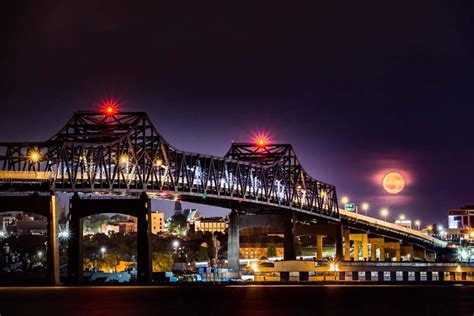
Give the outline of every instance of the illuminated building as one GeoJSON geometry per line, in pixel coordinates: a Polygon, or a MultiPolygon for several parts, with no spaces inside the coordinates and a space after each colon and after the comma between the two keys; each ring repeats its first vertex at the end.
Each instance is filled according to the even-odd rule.
{"type": "Polygon", "coordinates": [[[126,234],[130,233],[137,232],[137,222],[131,219],[128,221],[124,222],[120,222],[118,223],[119,227],[119,232],[122,233],[126,234]]]}
{"type": "Polygon", "coordinates": [[[272,257],[284,257],[284,250],[283,243],[277,243],[273,244],[274,246],[274,252],[275,250],[274,256],[268,253],[269,251],[269,243],[262,243],[242,242],[240,245],[240,257],[243,259],[260,259],[265,257],[267,258],[272,257]]]}
{"type": "Polygon", "coordinates": [[[457,209],[452,209],[448,210],[448,220],[447,239],[454,243],[467,243],[474,246],[474,205],[468,205],[457,209]]]}
{"type": "Polygon", "coordinates": [[[448,228],[451,229],[470,228],[474,228],[474,205],[469,205],[459,209],[452,209],[448,211],[448,228]]]}
{"type": "Polygon", "coordinates": [[[164,213],[159,211],[154,211],[151,213],[151,217],[152,233],[155,234],[159,234],[165,232],[164,213]]]}
{"type": "Polygon", "coordinates": [[[219,232],[224,233],[228,226],[228,224],[224,218],[218,217],[212,217],[208,218],[200,218],[195,220],[194,223],[194,230],[195,232],[199,231],[204,232],[219,232]]]}
{"type": "Polygon", "coordinates": [[[200,212],[196,209],[184,209],[182,214],[186,216],[186,220],[188,224],[192,224],[201,217],[201,216],[200,212]]]}
{"type": "Polygon", "coordinates": [[[45,217],[39,216],[34,216],[26,214],[22,212],[16,212],[12,214],[5,214],[4,216],[0,216],[0,231],[4,235],[42,235],[46,234],[47,230],[47,221],[45,217]]]}
{"type": "Polygon", "coordinates": [[[15,223],[16,217],[11,215],[3,215],[5,216],[0,216],[1,222],[2,228],[1,226],[1,231],[6,232],[9,225],[13,225],[15,223]]]}
{"type": "Polygon", "coordinates": [[[17,220],[16,223],[16,235],[43,235],[47,233],[47,222],[46,218],[36,219],[27,217],[27,218],[17,220]]]}
{"type": "Polygon", "coordinates": [[[109,234],[114,233],[118,233],[120,232],[120,228],[118,224],[113,224],[107,223],[101,225],[99,231],[100,233],[109,234]]]}

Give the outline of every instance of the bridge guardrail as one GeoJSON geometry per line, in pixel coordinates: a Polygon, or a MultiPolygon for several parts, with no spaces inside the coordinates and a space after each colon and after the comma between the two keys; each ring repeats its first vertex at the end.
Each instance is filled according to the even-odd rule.
{"type": "Polygon", "coordinates": [[[341,217],[347,217],[357,221],[362,221],[374,226],[377,226],[411,235],[424,239],[431,242],[436,246],[446,248],[449,242],[443,241],[438,239],[416,230],[405,227],[392,223],[360,214],[351,212],[341,209],[339,209],[339,213],[341,217]]]}
{"type": "Polygon", "coordinates": [[[23,180],[30,180],[43,181],[52,180],[53,178],[53,174],[52,172],[42,171],[0,171],[0,181],[23,180]]]}

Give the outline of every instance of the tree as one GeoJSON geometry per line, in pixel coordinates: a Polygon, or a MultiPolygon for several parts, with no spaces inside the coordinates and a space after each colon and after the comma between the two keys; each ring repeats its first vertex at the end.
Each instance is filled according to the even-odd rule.
{"type": "Polygon", "coordinates": [[[94,265],[93,261],[88,258],[84,258],[83,263],[83,269],[86,270],[86,269],[89,270],[93,268],[94,268],[94,265]]]}
{"type": "Polygon", "coordinates": [[[104,255],[104,257],[100,260],[99,267],[100,265],[100,270],[107,271],[105,272],[111,271],[116,272],[116,268],[119,264],[120,262],[120,258],[119,256],[115,254],[108,253],[104,255]]]}
{"type": "Polygon", "coordinates": [[[157,252],[153,252],[152,258],[152,262],[153,272],[164,272],[171,271],[173,266],[174,262],[172,254],[168,253],[157,252]]]}
{"type": "Polygon", "coordinates": [[[275,257],[277,256],[277,252],[276,247],[274,243],[269,243],[267,246],[267,257],[275,257]]]}
{"type": "Polygon", "coordinates": [[[183,214],[174,214],[170,219],[170,221],[168,227],[168,231],[173,234],[182,235],[186,232],[187,226],[187,219],[185,215],[183,214]]]}
{"type": "Polygon", "coordinates": [[[207,248],[201,246],[197,252],[196,255],[196,261],[208,261],[209,257],[207,248]]]}
{"type": "Polygon", "coordinates": [[[119,222],[122,221],[122,222],[130,220],[129,219],[129,217],[125,215],[117,214],[112,216],[111,215],[110,220],[111,220],[115,222],[119,222]]]}

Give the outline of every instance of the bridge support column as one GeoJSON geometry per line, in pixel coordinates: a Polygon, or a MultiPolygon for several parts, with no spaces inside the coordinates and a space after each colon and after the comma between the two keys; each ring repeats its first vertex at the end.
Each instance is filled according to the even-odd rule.
{"type": "Polygon", "coordinates": [[[48,218],[47,230],[48,242],[48,253],[47,251],[48,259],[48,264],[47,268],[48,280],[50,284],[55,285],[59,285],[59,259],[58,244],[57,225],[56,202],[56,198],[54,194],[51,194],[50,201],[50,210],[48,218]]]}
{"type": "Polygon", "coordinates": [[[373,244],[371,244],[370,257],[370,261],[376,261],[376,246],[373,244]]]}
{"type": "Polygon", "coordinates": [[[395,257],[396,261],[401,261],[401,256],[400,243],[398,242],[388,242],[384,243],[384,249],[389,249],[390,251],[390,261],[392,258],[392,251],[396,252],[395,253],[395,257]]]}
{"type": "Polygon", "coordinates": [[[362,237],[362,256],[364,261],[367,261],[368,259],[368,236],[367,234],[363,234],[362,237]]]}
{"type": "Polygon", "coordinates": [[[350,231],[349,229],[345,229],[343,230],[344,248],[344,261],[350,261],[350,231]]]}
{"type": "Polygon", "coordinates": [[[152,260],[150,243],[151,223],[151,203],[146,193],[142,193],[140,198],[143,203],[143,209],[138,212],[137,221],[137,279],[140,284],[147,284],[151,283],[152,277],[152,260]]]}
{"type": "Polygon", "coordinates": [[[77,193],[75,193],[70,202],[69,215],[69,227],[70,237],[68,243],[68,283],[74,284],[78,284],[82,278],[83,265],[82,246],[83,233],[82,224],[82,219],[78,213],[74,209],[75,200],[76,201],[80,199],[77,193]]]}
{"type": "Polygon", "coordinates": [[[354,261],[359,261],[359,252],[360,242],[358,241],[354,241],[353,244],[353,255],[354,261]]]}
{"type": "Polygon", "coordinates": [[[368,258],[368,235],[366,234],[350,234],[350,239],[354,241],[354,260],[357,261],[359,260],[359,246],[362,245],[362,257],[365,262],[368,258]]]}
{"type": "Polygon", "coordinates": [[[401,246],[401,254],[407,257],[408,261],[412,261],[413,259],[414,252],[413,250],[413,246],[409,245],[407,246],[401,246]]]}
{"type": "Polygon", "coordinates": [[[236,209],[232,208],[229,218],[228,241],[228,267],[232,270],[238,272],[240,271],[239,254],[240,254],[239,231],[239,216],[236,209]]]}
{"type": "Polygon", "coordinates": [[[413,257],[416,258],[420,259],[424,261],[426,261],[426,250],[424,249],[417,249],[415,250],[414,248],[413,253],[413,257]]]}
{"type": "Polygon", "coordinates": [[[396,261],[401,261],[401,258],[400,245],[397,249],[396,247],[395,258],[396,256],[396,261]]]}
{"type": "Polygon", "coordinates": [[[324,235],[316,235],[316,257],[318,260],[322,260],[323,258],[323,241],[326,236],[324,235]]]}
{"type": "Polygon", "coordinates": [[[379,250],[380,254],[379,259],[381,261],[385,261],[386,259],[386,257],[385,248],[383,244],[379,246],[380,252],[379,250]]]}
{"type": "Polygon", "coordinates": [[[285,226],[284,237],[284,260],[294,260],[296,259],[295,234],[295,217],[293,213],[290,217],[289,215],[287,222],[285,226]]]}
{"type": "Polygon", "coordinates": [[[336,230],[335,242],[336,244],[336,259],[339,261],[343,259],[343,229],[342,225],[337,225],[336,230]]]}
{"type": "Polygon", "coordinates": [[[368,241],[371,246],[370,257],[371,261],[375,261],[377,260],[377,256],[376,252],[378,248],[380,253],[379,256],[379,260],[383,261],[384,256],[383,253],[384,238],[369,238],[368,241]]]}

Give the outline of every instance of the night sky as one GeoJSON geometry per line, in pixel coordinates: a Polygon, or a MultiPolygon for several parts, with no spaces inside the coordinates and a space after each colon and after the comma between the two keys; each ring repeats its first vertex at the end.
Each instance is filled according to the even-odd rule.
{"type": "Polygon", "coordinates": [[[473,1],[466,7],[455,1],[377,1],[366,7],[355,1],[307,6],[286,2],[252,2],[248,6],[239,0],[232,5],[225,1],[214,4],[198,1],[169,1],[165,4],[140,5],[133,1],[57,1],[11,1],[2,9],[2,20],[7,22],[2,55],[0,137],[2,141],[45,140],[61,128],[74,110],[97,109],[102,100],[113,98],[119,101],[121,110],[148,112],[159,131],[172,144],[179,149],[223,156],[232,141],[251,141],[254,133],[261,131],[268,133],[272,141],[292,144],[307,171],[315,178],[336,185],[339,197],[346,193],[354,202],[368,201],[371,206],[369,214],[376,215],[381,207],[390,207],[392,219],[402,212],[412,219],[420,218],[423,223],[446,222],[447,209],[473,204],[474,154],[473,128],[474,112],[474,36],[473,1]],[[398,195],[385,194],[381,184],[381,175],[388,170],[398,170],[408,179],[407,188],[398,195]]]}

